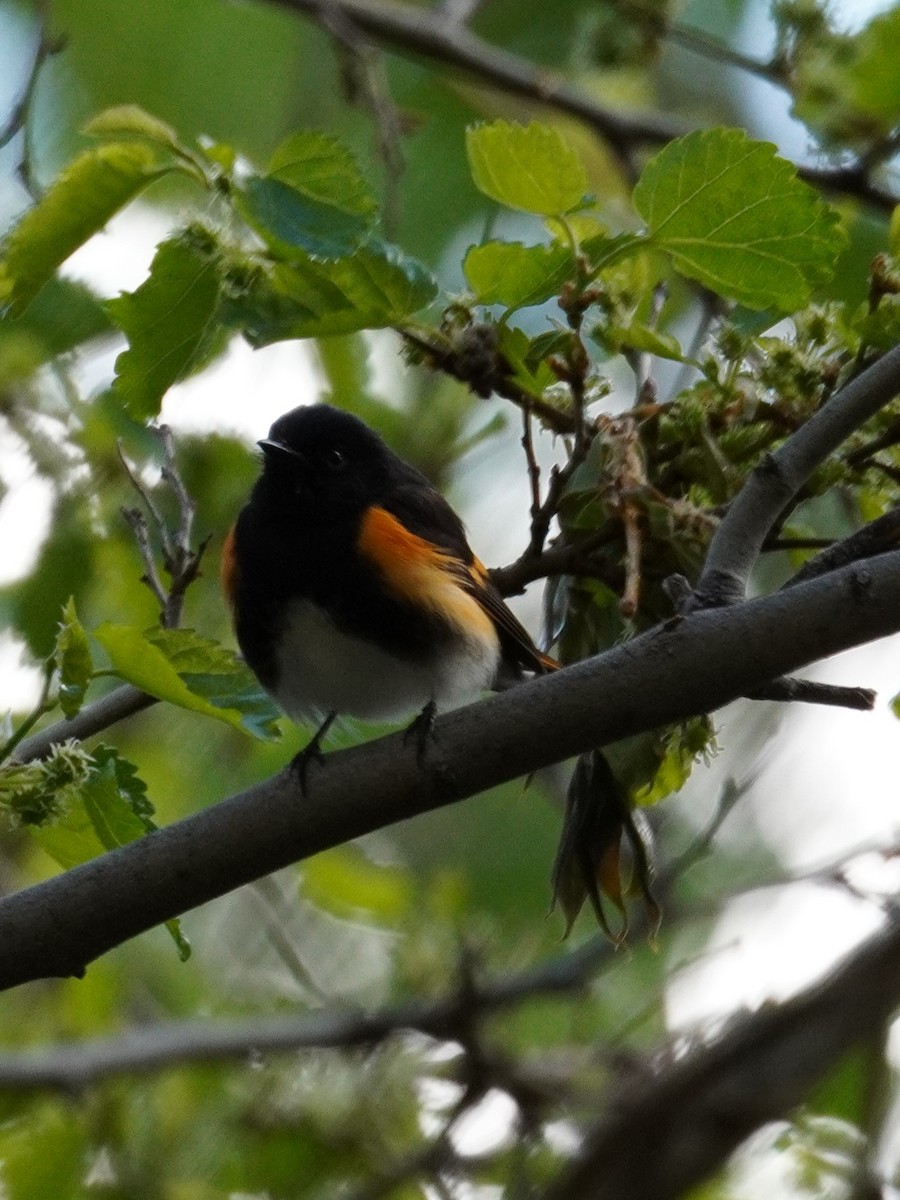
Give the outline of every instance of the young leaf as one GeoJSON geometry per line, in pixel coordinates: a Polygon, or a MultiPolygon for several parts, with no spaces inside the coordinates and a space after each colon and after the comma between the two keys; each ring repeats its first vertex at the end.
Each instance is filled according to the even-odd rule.
{"type": "Polygon", "coordinates": [[[647,224],[653,245],[668,252],[679,271],[718,292],[756,308],[778,307],[786,311],[806,304],[812,287],[829,277],[844,240],[836,214],[797,175],[793,165],[778,157],[772,144],[750,140],[741,130],[721,128],[695,132],[669,144],[649,162],[634,192],[634,205],[647,224]]]}
{"type": "Polygon", "coordinates": [[[106,624],[94,631],[94,636],[106,652],[114,670],[121,678],[157,698],[222,721],[262,739],[278,737],[276,722],[279,715],[273,704],[263,696],[248,669],[229,651],[214,641],[203,638],[190,630],[170,630],[154,629],[144,632],[129,627],[106,624]]]}
{"type": "Polygon", "coordinates": [[[578,156],[556,129],[535,122],[527,126],[499,121],[471,126],[466,130],[466,148],[474,183],[485,195],[509,207],[545,216],[559,216],[582,203],[587,186],[586,172],[578,156]]]}
{"type": "Polygon", "coordinates": [[[591,330],[591,337],[609,351],[615,353],[623,347],[678,362],[694,361],[686,357],[677,339],[672,335],[663,333],[635,320],[624,326],[610,326],[599,324],[591,330]]]}
{"type": "Polygon", "coordinates": [[[107,304],[108,312],[129,338],[129,348],[117,357],[115,389],[133,417],[140,420],[153,418],[158,414],[162,397],[170,386],[190,373],[203,359],[215,329],[214,321],[221,289],[221,268],[214,250],[208,240],[189,230],[159,244],[147,279],[134,293],[124,293],[107,304]]]}
{"type": "Polygon", "coordinates": [[[133,136],[163,145],[179,153],[184,151],[176,132],[170,125],[134,104],[127,104],[109,108],[97,114],[88,122],[82,131],[87,135],[101,137],[112,137],[133,136]]]}
{"type": "Polygon", "coordinates": [[[508,308],[516,308],[543,303],[558,293],[561,286],[574,273],[574,262],[568,248],[560,244],[527,246],[520,243],[493,241],[469,248],[463,264],[466,278],[476,297],[477,302],[483,304],[501,304],[508,308]]]}
{"type": "Polygon", "coordinates": [[[352,253],[370,233],[377,208],[375,199],[350,152],[336,140],[315,131],[302,131],[293,135],[276,150],[266,175],[251,176],[235,196],[236,206],[246,221],[273,250],[291,258],[298,253],[329,259],[338,258],[352,253]]]}
{"type": "Polygon", "coordinates": [[[63,616],[57,636],[55,656],[59,671],[59,702],[64,714],[68,718],[74,717],[80,709],[93,671],[93,664],[87,635],[76,614],[74,600],[70,598],[63,610],[63,616]]]}
{"type": "Polygon", "coordinates": [[[252,287],[228,301],[227,317],[241,328],[248,341],[256,347],[289,338],[315,337],[394,325],[425,306],[437,292],[437,284],[427,269],[389,244],[371,242],[348,257],[327,263],[303,256],[289,263],[276,264],[268,275],[260,277],[252,287]]]}
{"type": "Polygon", "coordinates": [[[376,200],[368,184],[362,175],[351,153],[337,140],[316,131],[306,130],[293,135],[277,148],[269,165],[267,178],[279,180],[312,200],[366,218],[372,218],[377,210],[376,200]]]}
{"type": "Polygon", "coordinates": [[[4,242],[0,254],[0,307],[7,306],[14,313],[21,312],[62,263],[80,246],[105,225],[111,217],[152,181],[178,165],[174,160],[161,156],[156,148],[137,142],[117,143],[97,147],[79,156],[60,174],[35,207],[26,212],[4,242]]]}
{"type": "Polygon", "coordinates": [[[242,190],[235,192],[235,204],[240,214],[270,248],[288,257],[301,253],[325,259],[336,259],[352,253],[370,232],[370,222],[366,217],[352,211],[347,211],[305,194],[280,178],[265,176],[250,176],[242,190]]]}

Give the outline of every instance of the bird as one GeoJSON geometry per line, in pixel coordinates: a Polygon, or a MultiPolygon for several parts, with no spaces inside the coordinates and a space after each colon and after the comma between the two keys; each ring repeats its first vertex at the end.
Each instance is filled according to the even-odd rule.
{"type": "Polygon", "coordinates": [[[285,714],[298,723],[322,722],[308,746],[297,757],[303,783],[310,758],[322,759],[321,742],[337,715],[373,722],[397,722],[418,714],[409,729],[418,731],[421,753],[437,712],[524,677],[557,669],[556,660],[541,651],[504,601],[485,567],[471,550],[461,518],[425,475],[390,449],[380,435],[353,414],[322,402],[298,407],[279,417],[259,444],[263,467],[222,548],[221,579],[241,654],[259,682],[285,714]]]}

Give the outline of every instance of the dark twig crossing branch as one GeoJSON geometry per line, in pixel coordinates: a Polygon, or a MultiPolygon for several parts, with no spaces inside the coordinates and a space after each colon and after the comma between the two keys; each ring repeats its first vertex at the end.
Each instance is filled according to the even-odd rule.
{"type": "Polygon", "coordinates": [[[748,579],[771,529],[815,469],[853,432],[900,393],[900,347],[896,347],[841,389],[775,452],[766,456],[750,475],[713,536],[701,576],[690,603],[694,607],[733,603],[744,598],[748,579]]]}

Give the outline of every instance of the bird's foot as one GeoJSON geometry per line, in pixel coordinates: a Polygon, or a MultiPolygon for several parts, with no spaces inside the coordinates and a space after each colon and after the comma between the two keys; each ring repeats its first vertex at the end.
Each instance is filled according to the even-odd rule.
{"type": "Polygon", "coordinates": [[[337,715],[336,711],[331,711],[327,716],[305,747],[295,755],[290,764],[290,771],[297,777],[301,792],[305,796],[307,792],[307,779],[310,764],[314,761],[321,765],[325,763],[325,757],[322,751],[322,743],[337,715]]]}
{"type": "Polygon", "coordinates": [[[429,740],[434,738],[434,727],[437,711],[435,700],[430,700],[406,729],[404,735],[404,743],[416,739],[417,759],[420,766],[424,765],[429,740]]]}

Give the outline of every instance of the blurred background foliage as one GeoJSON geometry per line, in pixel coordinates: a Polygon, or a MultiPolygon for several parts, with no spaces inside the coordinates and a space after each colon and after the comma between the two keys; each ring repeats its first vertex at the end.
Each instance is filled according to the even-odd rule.
{"type": "MultiPolygon", "coordinates": [[[[709,853],[693,840],[719,802],[727,776],[749,779],[778,721],[744,707],[723,722],[726,753],[685,793],[652,813],[663,868],[695,844],[691,869],[659,885],[665,920],[656,940],[614,955],[585,920],[562,950],[560,918],[547,918],[548,872],[559,830],[566,775],[562,768],[346,846],[185,917],[194,955],[183,965],[159,929],[109,953],[79,981],[46,981],[0,996],[0,1039],[9,1051],[193,1018],[208,1021],[441,996],[479,980],[597,959],[570,996],[547,987],[471,1030],[449,1029],[446,1038],[399,1032],[370,1048],[257,1055],[227,1066],[189,1064],[97,1083],[67,1095],[4,1090],[0,1052],[0,1179],[11,1200],[89,1195],[204,1200],[222,1196],[529,1196],[572,1154],[578,1124],[596,1115],[597,1098],[673,1035],[672,985],[702,959],[729,896],[779,883],[790,872],[748,816],[709,853]]],[[[415,56],[380,52],[373,41],[359,62],[326,26],[284,6],[194,0],[62,0],[42,6],[0,2],[1,97],[10,112],[26,84],[42,26],[65,44],[40,70],[26,131],[0,149],[0,229],[30,203],[17,171],[25,150],[32,186],[41,187],[87,142],[79,131],[96,111],[134,103],[172,124],[187,141],[203,135],[260,165],[298,127],[337,134],[356,154],[384,203],[393,240],[431,267],[446,290],[463,289],[460,258],[482,235],[527,236],[528,218],[498,214],[471,182],[463,131],[477,117],[554,122],[580,151],[594,195],[624,219],[631,181],[607,143],[576,121],[415,56]],[[363,97],[366,86],[389,95],[397,109],[397,137],[384,154],[385,129],[363,97]]],[[[860,13],[831,13],[811,0],[779,2],[780,28],[756,0],[618,3],[595,0],[489,0],[473,7],[470,25],[484,39],[565,77],[599,100],[630,112],[662,113],[687,129],[712,123],[742,126],[815,168],[823,152],[885,142],[898,119],[896,57],[879,73],[888,27],[862,45],[842,32],[860,13]],[[776,84],[661,32],[672,20],[774,63],[803,47],[793,103],[776,84]]],[[[107,621],[149,627],[158,617],[136,545],[119,511],[135,499],[116,450],[118,438],[154,487],[162,464],[159,445],[107,392],[119,340],[102,312],[74,282],[52,282],[23,316],[0,327],[1,475],[10,501],[25,478],[43,485],[7,535],[17,543],[0,595],[10,673],[20,647],[32,669],[8,707],[24,711],[70,595],[86,628],[107,621]]],[[[252,442],[278,412],[321,395],[369,419],[463,508],[478,552],[494,566],[515,559],[528,535],[528,480],[518,452],[519,418],[508,404],[478,399],[459,381],[402,363],[395,338],[344,335],[292,350],[260,386],[237,396],[225,372],[173,388],[162,412],[177,434],[179,468],[198,509],[197,532],[212,539],[201,577],[187,594],[186,625],[231,644],[214,565],[221,541],[256,476],[252,442]]],[[[258,743],[201,716],[161,704],[103,736],[139,767],[161,825],[229,795],[279,769],[307,735],[288,726],[280,743],[258,743]]],[[[877,1071],[844,1068],[796,1122],[765,1131],[702,1196],[760,1196],[775,1175],[786,1196],[850,1195],[875,1088],[891,1073],[882,1053],[877,1071]]],[[[866,300],[872,254],[887,247],[890,204],[842,198],[849,243],[825,299],[866,300]]],[[[153,243],[198,200],[187,184],[162,181],[142,197],[140,215],[100,238],[149,263],[153,243]]],[[[0,883],[7,892],[53,873],[56,865],[18,828],[1,834],[0,883]]],[[[860,514],[840,496],[804,510],[811,536],[843,533],[860,514]]],[[[631,405],[633,385],[621,360],[610,354],[611,412],[631,405]]],[[[541,600],[532,595],[521,610],[536,630],[541,600]]],[[[346,724],[334,746],[371,734],[346,724]]],[[[888,502],[870,486],[866,516],[888,502]]],[[[678,364],[660,364],[661,379],[675,380],[678,364]]],[[[556,453],[548,437],[539,450],[546,465],[556,453]]],[[[780,382],[791,385],[800,367],[793,360],[780,382]]]]}

